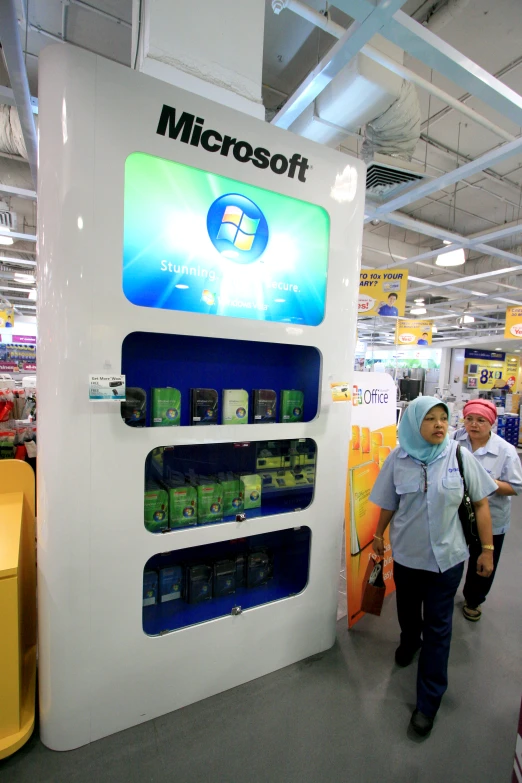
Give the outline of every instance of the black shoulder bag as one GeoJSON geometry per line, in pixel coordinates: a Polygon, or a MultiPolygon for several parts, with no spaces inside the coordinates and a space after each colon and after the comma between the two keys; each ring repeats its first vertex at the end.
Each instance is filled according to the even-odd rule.
{"type": "Polygon", "coordinates": [[[466,542],[470,550],[481,550],[481,545],[477,525],[474,507],[469,494],[464,473],[461,448],[458,443],[456,453],[459,471],[464,485],[464,494],[458,512],[466,542]]]}

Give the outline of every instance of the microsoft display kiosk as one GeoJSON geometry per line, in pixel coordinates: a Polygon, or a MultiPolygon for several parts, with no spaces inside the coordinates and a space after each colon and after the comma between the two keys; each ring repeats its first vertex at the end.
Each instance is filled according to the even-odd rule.
{"type": "Polygon", "coordinates": [[[350,381],[353,359],[364,197],[364,164],[237,112],[72,47],[47,47],[40,63],[39,274],[39,468],[38,493],[39,641],[41,737],[48,747],[65,751],[179,708],[329,648],[334,641],[351,405],[332,401],[331,384],[350,381]]]}

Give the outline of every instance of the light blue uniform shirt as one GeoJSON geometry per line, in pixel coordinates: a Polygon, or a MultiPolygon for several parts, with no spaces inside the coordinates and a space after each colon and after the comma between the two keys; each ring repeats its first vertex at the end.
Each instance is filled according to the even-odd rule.
{"type": "MultiPolygon", "coordinates": [[[[496,434],[492,433],[486,445],[473,452],[471,443],[467,431],[463,428],[457,431],[453,436],[461,446],[467,448],[491,477],[509,483],[517,495],[522,492],[522,470],[521,463],[515,448],[496,434]]],[[[504,533],[509,529],[511,518],[511,497],[495,494],[489,498],[494,536],[504,533]]]]}
{"type": "MultiPolygon", "coordinates": [[[[450,441],[442,453],[432,462],[426,466],[406,453],[402,448],[398,447],[387,457],[377,478],[370,496],[371,501],[382,508],[395,511],[390,524],[390,539],[394,560],[403,566],[435,572],[443,572],[466,560],[469,554],[458,515],[458,509],[463,496],[463,484],[459,471],[456,454],[456,442],[450,441]]],[[[469,494],[472,501],[479,501],[496,491],[497,485],[467,450],[462,450],[462,459],[469,494]]]]}

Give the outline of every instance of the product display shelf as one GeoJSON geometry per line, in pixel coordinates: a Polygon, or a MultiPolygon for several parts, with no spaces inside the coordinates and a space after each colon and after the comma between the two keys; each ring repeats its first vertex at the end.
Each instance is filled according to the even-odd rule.
{"type": "Polygon", "coordinates": [[[217,597],[195,604],[187,603],[186,593],[180,598],[162,603],[158,597],[158,604],[143,607],[143,629],[146,634],[152,636],[161,635],[190,626],[236,613],[240,613],[263,605],[295,596],[305,589],[308,579],[311,534],[308,527],[275,531],[271,534],[257,535],[210,545],[194,547],[178,552],[169,552],[152,558],[147,562],[146,569],[156,568],[200,562],[213,561],[242,554],[260,546],[268,549],[273,559],[273,574],[267,584],[251,587],[242,586],[236,588],[234,594],[217,597]]]}
{"type": "MultiPolygon", "coordinates": [[[[301,138],[73,47],[49,47],[42,53],[39,175],[39,456],[41,462],[38,604],[40,613],[40,724],[43,743],[55,750],[68,750],[190,704],[330,648],[334,641],[350,419],[350,404],[332,403],[331,384],[350,382],[356,328],[360,238],[364,211],[364,164],[301,138]],[[164,309],[130,302],[122,284],[125,232],[126,160],[137,151],[230,180],[235,189],[250,188],[251,198],[266,199],[273,242],[282,241],[280,262],[272,272],[262,260],[234,267],[234,281],[252,274],[293,275],[294,286],[277,299],[293,297],[294,308],[286,321],[263,319],[261,311],[244,309],[235,316],[164,309]],[[309,420],[297,423],[148,427],[136,430],[122,420],[119,402],[91,402],[88,397],[89,374],[120,374],[127,336],[146,330],[148,340],[165,335],[280,345],[281,355],[311,349],[320,357],[315,380],[315,407],[309,420]],[[143,526],[144,469],[148,455],[156,447],[310,438],[317,444],[317,467],[313,503],[297,513],[294,511],[152,535],[143,526]],[[152,638],[143,632],[143,573],[148,560],[173,550],[181,558],[185,549],[267,534],[297,527],[310,529],[309,557],[305,584],[299,591],[234,615],[226,614],[152,638]],[[307,161],[306,178],[254,166],[156,132],[163,106],[205,119],[205,127],[270,151],[278,159],[307,161]],[[327,272],[313,273],[314,258],[303,261],[299,233],[307,228],[295,218],[304,204],[323,209],[328,227],[327,272]],[[288,221],[277,230],[278,214],[265,195],[283,198],[288,221]],[[326,303],[324,316],[307,323],[309,309],[326,303]],[[67,145],[63,141],[63,106],[67,108],[67,145]],[[218,650],[209,666],[208,650],[218,650]],[[56,323],[66,323],[68,329],[56,330],[56,323]],[[73,460],[70,451],[71,436],[75,445],[73,460]]],[[[202,190],[206,212],[186,216],[195,233],[186,257],[208,252],[207,216],[215,197],[211,187],[202,190]]],[[[272,388],[275,383],[197,379],[221,392],[222,388],[272,388]]],[[[159,214],[171,215],[182,190],[156,190],[159,214]]],[[[159,264],[174,252],[175,231],[161,236],[163,243],[150,263],[159,264]]],[[[138,250],[145,246],[151,222],[147,218],[135,222],[136,231],[130,239],[138,250]]],[[[145,382],[123,361],[131,383],[142,382],[148,390],[167,376],[145,382]]],[[[143,189],[135,185],[132,196],[142,210],[150,208],[143,189]]],[[[212,351],[211,362],[226,366],[231,352],[212,351]]],[[[164,286],[173,289],[175,278],[165,273],[164,286]]],[[[296,387],[283,377],[277,389],[296,387]]],[[[304,394],[314,409],[313,392],[304,394]]],[[[146,279],[138,290],[150,291],[146,279]]],[[[196,386],[192,377],[184,388],[196,386]]]]}

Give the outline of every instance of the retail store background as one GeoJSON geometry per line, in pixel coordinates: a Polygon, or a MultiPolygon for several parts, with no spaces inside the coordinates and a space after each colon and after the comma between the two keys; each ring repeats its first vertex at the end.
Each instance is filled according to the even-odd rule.
{"type": "MultiPolygon", "coordinates": [[[[408,315],[418,298],[437,325],[433,348],[442,349],[440,387],[455,385],[453,370],[463,358],[463,347],[520,354],[522,341],[503,339],[505,307],[522,303],[521,250],[522,157],[520,144],[522,75],[522,20],[517,0],[427,0],[407,0],[400,11],[424,26],[425,48],[412,53],[410,24],[383,19],[382,36],[405,46],[404,63],[417,90],[420,107],[420,135],[414,143],[412,162],[436,182],[429,192],[413,190],[387,205],[369,203],[361,257],[364,266],[409,268],[408,315]],[[448,242],[465,250],[466,264],[449,270],[435,264],[448,242]],[[484,91],[466,63],[458,62],[449,47],[457,49],[499,80],[484,79],[484,91]],[[482,119],[455,110],[455,99],[478,113],[482,119]],[[497,145],[515,145],[506,157],[497,145]],[[429,34],[440,36],[441,44],[433,44],[429,34]],[[448,94],[435,95],[430,83],[448,94]],[[450,173],[469,164],[458,176],[450,173]]],[[[447,700],[448,721],[440,722],[438,740],[417,753],[418,766],[406,766],[399,708],[411,685],[408,672],[387,677],[387,665],[396,633],[391,605],[382,621],[366,618],[349,637],[341,620],[338,645],[317,661],[305,662],[223,695],[103,741],[115,766],[129,764],[129,775],[146,776],[148,764],[181,770],[185,753],[187,780],[193,773],[187,765],[198,757],[200,778],[216,762],[224,780],[237,778],[254,756],[260,778],[278,766],[283,780],[304,779],[313,769],[316,779],[333,759],[332,779],[385,774],[398,768],[397,779],[432,780],[427,771],[437,765],[439,779],[505,780],[501,767],[512,751],[511,727],[520,694],[519,670],[515,666],[521,624],[515,577],[520,556],[520,531],[515,523],[489,607],[494,608],[478,629],[457,627],[452,663],[455,701],[447,700]],[[210,758],[196,753],[217,726],[225,735],[214,737],[210,758]],[[366,661],[369,690],[361,692],[356,661],[366,661]],[[290,753],[296,724],[301,744],[290,753]],[[175,761],[164,753],[167,744],[176,747],[175,761]],[[291,758],[303,768],[285,768],[291,758]],[[310,752],[312,734],[320,738],[310,752]],[[354,700],[363,708],[353,713],[354,700]],[[443,755],[440,747],[455,749],[443,755]]],[[[18,325],[35,334],[36,198],[30,163],[35,170],[34,145],[23,139],[13,113],[15,86],[0,59],[0,195],[1,233],[13,239],[0,256],[0,295],[15,307],[18,325]]],[[[133,67],[139,59],[132,35],[132,5],[129,0],[16,3],[33,113],[38,111],[37,55],[48,43],[67,41],[133,67]]],[[[285,128],[285,112],[295,104],[295,92],[319,61],[325,70],[337,38],[354,18],[361,22],[365,1],[339,2],[324,22],[333,35],[285,8],[276,16],[269,0],[265,4],[262,101],[255,109],[285,128]]],[[[290,129],[361,158],[364,135],[360,115],[351,116],[357,80],[355,73],[341,103],[318,97],[313,112],[308,106],[290,129]]],[[[104,755],[88,747],[60,760],[34,741],[0,770],[0,776],[32,768],[33,779],[78,779],[85,770],[103,777],[95,765],[104,755]],[[49,777],[30,765],[51,757],[49,777]],[[69,763],[70,769],[53,765],[69,763]]],[[[360,319],[361,356],[372,362],[381,350],[393,354],[394,324],[382,319],[360,319]]],[[[382,111],[386,108],[386,90],[398,90],[389,77],[380,93],[382,111]]],[[[325,0],[306,0],[314,11],[325,12],[325,0]]],[[[374,78],[369,63],[359,59],[357,68],[374,78]]],[[[514,521],[521,519],[521,502],[514,499],[514,521]]],[[[224,19],[235,10],[220,3],[224,19]]],[[[375,40],[367,60],[376,63],[375,40]]],[[[100,768],[113,775],[108,758],[100,768]]]]}

